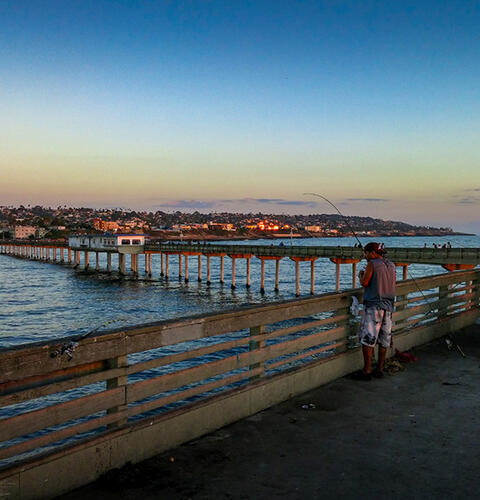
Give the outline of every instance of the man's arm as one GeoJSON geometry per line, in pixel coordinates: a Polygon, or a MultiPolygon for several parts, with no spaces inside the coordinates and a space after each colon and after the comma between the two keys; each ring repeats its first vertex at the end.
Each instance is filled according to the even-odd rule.
{"type": "Polygon", "coordinates": [[[369,283],[373,275],[373,266],[369,261],[364,271],[360,271],[359,276],[360,280],[360,284],[364,287],[366,287],[369,283]]]}

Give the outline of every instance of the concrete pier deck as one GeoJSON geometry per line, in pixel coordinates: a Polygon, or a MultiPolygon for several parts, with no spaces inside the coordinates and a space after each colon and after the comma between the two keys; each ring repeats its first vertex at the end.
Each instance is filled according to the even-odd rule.
{"type": "Polygon", "coordinates": [[[480,466],[480,324],[452,335],[465,353],[464,359],[457,350],[449,350],[444,338],[413,350],[419,361],[405,365],[405,370],[368,382],[358,382],[343,378],[219,430],[214,433],[137,464],[112,471],[96,482],[60,497],[65,500],[94,499],[299,499],[377,499],[477,498],[480,493],[478,474],[480,466]],[[315,406],[307,410],[301,407],[310,404],[315,406]]]}

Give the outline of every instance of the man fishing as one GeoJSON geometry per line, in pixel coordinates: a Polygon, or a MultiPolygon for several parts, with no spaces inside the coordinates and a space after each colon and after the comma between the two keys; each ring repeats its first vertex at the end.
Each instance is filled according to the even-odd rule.
{"type": "Polygon", "coordinates": [[[364,369],[353,375],[356,380],[370,381],[372,376],[379,378],[383,377],[383,371],[387,350],[391,343],[392,315],[394,308],[396,276],[395,264],[382,257],[386,251],[377,243],[371,242],[364,246],[364,255],[368,262],[366,268],[359,273],[360,282],[364,289],[364,311],[359,335],[364,361],[364,369]],[[371,361],[374,348],[378,342],[378,367],[372,371],[371,361]]]}

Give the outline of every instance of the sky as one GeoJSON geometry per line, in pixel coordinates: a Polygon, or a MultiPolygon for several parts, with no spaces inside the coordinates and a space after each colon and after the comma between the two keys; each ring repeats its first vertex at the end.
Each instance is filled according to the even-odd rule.
{"type": "Polygon", "coordinates": [[[303,194],[314,191],[331,200],[344,214],[376,217],[480,233],[480,2],[474,0],[424,0],[210,1],[0,0],[0,205],[34,204],[212,212],[333,213],[332,208],[320,198],[303,194]]]}

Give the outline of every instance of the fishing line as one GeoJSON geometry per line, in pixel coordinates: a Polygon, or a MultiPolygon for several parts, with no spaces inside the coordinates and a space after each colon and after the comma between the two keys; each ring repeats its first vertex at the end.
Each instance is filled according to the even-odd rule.
{"type": "Polygon", "coordinates": [[[344,220],[347,225],[359,244],[363,250],[363,246],[358,237],[356,233],[351,226],[349,222],[347,217],[341,213],[339,209],[329,200],[325,197],[319,194],[309,192],[311,193],[304,193],[304,195],[310,195],[318,197],[324,200],[331,205],[344,220]]]}

